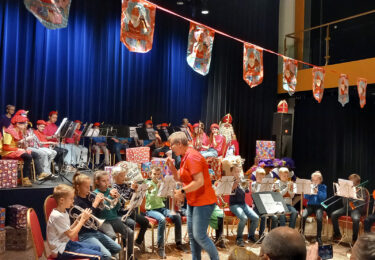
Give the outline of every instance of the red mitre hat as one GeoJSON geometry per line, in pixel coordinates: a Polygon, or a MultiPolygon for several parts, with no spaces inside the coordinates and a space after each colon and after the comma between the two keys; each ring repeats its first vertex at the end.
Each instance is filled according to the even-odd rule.
{"type": "Polygon", "coordinates": [[[221,121],[224,123],[228,123],[231,124],[232,122],[232,117],[229,113],[223,117],[221,121]]]}
{"type": "Polygon", "coordinates": [[[102,125],[98,122],[94,123],[93,126],[96,126],[94,127],[98,126],[102,125]]]}
{"type": "Polygon", "coordinates": [[[199,127],[199,123],[195,123],[193,126],[193,128],[195,128],[199,127]]]}
{"type": "Polygon", "coordinates": [[[162,122],[161,127],[167,127],[170,126],[166,123],[163,123],[162,122]]]}
{"type": "Polygon", "coordinates": [[[75,120],[74,123],[81,124],[83,123],[79,120],[75,120]]]}
{"type": "Polygon", "coordinates": [[[147,120],[145,123],[145,125],[152,125],[154,123],[150,120],[147,120]]]}

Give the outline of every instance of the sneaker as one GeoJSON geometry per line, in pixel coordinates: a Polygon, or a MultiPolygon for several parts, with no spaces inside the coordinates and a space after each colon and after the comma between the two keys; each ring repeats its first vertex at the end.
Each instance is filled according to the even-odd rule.
{"type": "Polygon", "coordinates": [[[248,238],[248,242],[251,243],[255,243],[256,241],[255,237],[253,236],[249,236],[248,238]]]}
{"type": "Polygon", "coordinates": [[[243,239],[238,240],[236,241],[236,245],[240,247],[244,247],[245,245],[245,243],[243,239]]]}
{"type": "Polygon", "coordinates": [[[342,238],[341,234],[333,234],[332,240],[335,242],[339,242],[342,238]]]}
{"type": "Polygon", "coordinates": [[[223,239],[219,240],[216,244],[216,246],[220,248],[225,249],[226,247],[225,243],[223,239]]]}
{"type": "Polygon", "coordinates": [[[145,244],[143,243],[139,243],[136,241],[135,240],[134,245],[139,248],[139,249],[143,254],[145,251],[145,244]]]}
{"type": "Polygon", "coordinates": [[[180,244],[176,244],[176,249],[184,252],[187,253],[188,251],[184,245],[180,244]]]}
{"type": "Polygon", "coordinates": [[[40,181],[51,176],[52,174],[51,173],[47,173],[43,172],[44,173],[39,174],[38,179],[40,181]]]}
{"type": "Polygon", "coordinates": [[[158,254],[161,260],[162,259],[166,259],[166,256],[164,248],[159,248],[158,250],[158,254]]]}
{"type": "Polygon", "coordinates": [[[22,186],[25,187],[31,187],[32,185],[32,184],[29,178],[27,177],[25,178],[23,178],[22,181],[22,186]]]}

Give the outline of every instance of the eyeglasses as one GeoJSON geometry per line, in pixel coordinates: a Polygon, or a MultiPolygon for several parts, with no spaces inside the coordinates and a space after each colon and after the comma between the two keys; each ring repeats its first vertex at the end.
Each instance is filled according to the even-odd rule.
{"type": "Polygon", "coordinates": [[[27,123],[25,122],[17,122],[17,124],[21,125],[25,125],[27,123]]]}

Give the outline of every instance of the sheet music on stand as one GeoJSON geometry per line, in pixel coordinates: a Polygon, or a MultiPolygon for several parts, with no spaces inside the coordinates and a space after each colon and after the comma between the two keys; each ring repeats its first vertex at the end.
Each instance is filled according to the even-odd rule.
{"type": "Polygon", "coordinates": [[[68,118],[64,118],[58,128],[54,134],[56,136],[60,136],[61,129],[63,128],[68,120],[68,118]]]}
{"type": "Polygon", "coordinates": [[[87,122],[83,124],[83,127],[81,135],[83,137],[85,137],[85,135],[87,132],[87,131],[89,128],[91,124],[90,124],[87,122]]]}
{"type": "Polygon", "coordinates": [[[252,193],[253,200],[255,204],[260,215],[269,215],[282,214],[289,211],[282,196],[279,192],[273,192],[267,191],[265,192],[252,193]]]}
{"type": "Polygon", "coordinates": [[[148,139],[152,141],[156,139],[155,132],[156,130],[152,128],[146,128],[147,133],[148,135],[148,139]]]}
{"type": "Polygon", "coordinates": [[[179,129],[183,132],[184,132],[187,137],[189,141],[192,141],[193,139],[186,127],[182,127],[179,129]]]}
{"type": "Polygon", "coordinates": [[[311,180],[307,179],[297,179],[295,185],[296,188],[295,191],[296,194],[301,194],[303,193],[305,195],[314,195],[318,194],[314,192],[314,186],[311,182],[311,180]]]}
{"type": "Polygon", "coordinates": [[[127,207],[128,210],[130,210],[138,207],[141,206],[143,200],[145,196],[146,192],[148,188],[148,185],[144,183],[140,185],[139,184],[137,191],[133,193],[133,194],[130,201],[128,206],[127,207]]]}
{"type": "Polygon", "coordinates": [[[273,178],[263,178],[261,183],[260,185],[259,192],[261,192],[272,191],[273,189],[274,182],[273,178]]]}
{"type": "Polygon", "coordinates": [[[99,129],[96,129],[92,128],[88,130],[87,133],[86,137],[98,137],[99,135],[99,131],[100,133],[99,129]]]}
{"type": "Polygon", "coordinates": [[[132,126],[130,126],[129,129],[129,137],[138,139],[138,135],[136,129],[138,127],[132,126]]]}
{"type": "Polygon", "coordinates": [[[342,179],[338,179],[338,183],[333,183],[334,187],[335,195],[338,196],[348,198],[348,199],[363,200],[363,195],[360,199],[357,195],[356,189],[353,185],[353,182],[349,180],[342,179]]]}
{"type": "Polygon", "coordinates": [[[215,192],[217,196],[224,195],[233,195],[233,186],[235,179],[235,177],[233,176],[222,176],[222,177],[219,181],[218,179],[217,185],[215,188],[215,192]]]}
{"type": "Polygon", "coordinates": [[[158,192],[158,196],[161,197],[172,197],[174,196],[174,192],[176,185],[176,183],[173,176],[171,175],[167,175],[162,182],[158,192]]]}
{"type": "Polygon", "coordinates": [[[71,122],[68,129],[67,130],[65,134],[65,138],[72,138],[76,129],[77,129],[78,124],[74,122],[71,121],[71,122]]]}

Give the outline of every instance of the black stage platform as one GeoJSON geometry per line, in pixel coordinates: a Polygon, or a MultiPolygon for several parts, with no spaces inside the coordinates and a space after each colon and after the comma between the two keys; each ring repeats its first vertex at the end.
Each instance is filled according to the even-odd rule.
{"type": "MultiPolygon", "coordinates": [[[[43,236],[45,237],[46,226],[44,212],[44,202],[47,196],[53,193],[53,188],[59,184],[63,183],[71,185],[69,182],[60,178],[53,180],[49,180],[42,184],[38,184],[38,182],[35,182],[32,187],[20,187],[9,189],[0,189],[0,207],[6,208],[10,205],[16,204],[20,204],[30,208],[33,208],[37,213],[42,230],[43,236]]],[[[67,173],[63,175],[67,178],[67,179],[71,181],[74,173],[67,173]]],[[[86,175],[92,176],[91,172],[85,172],[86,175]]]]}

